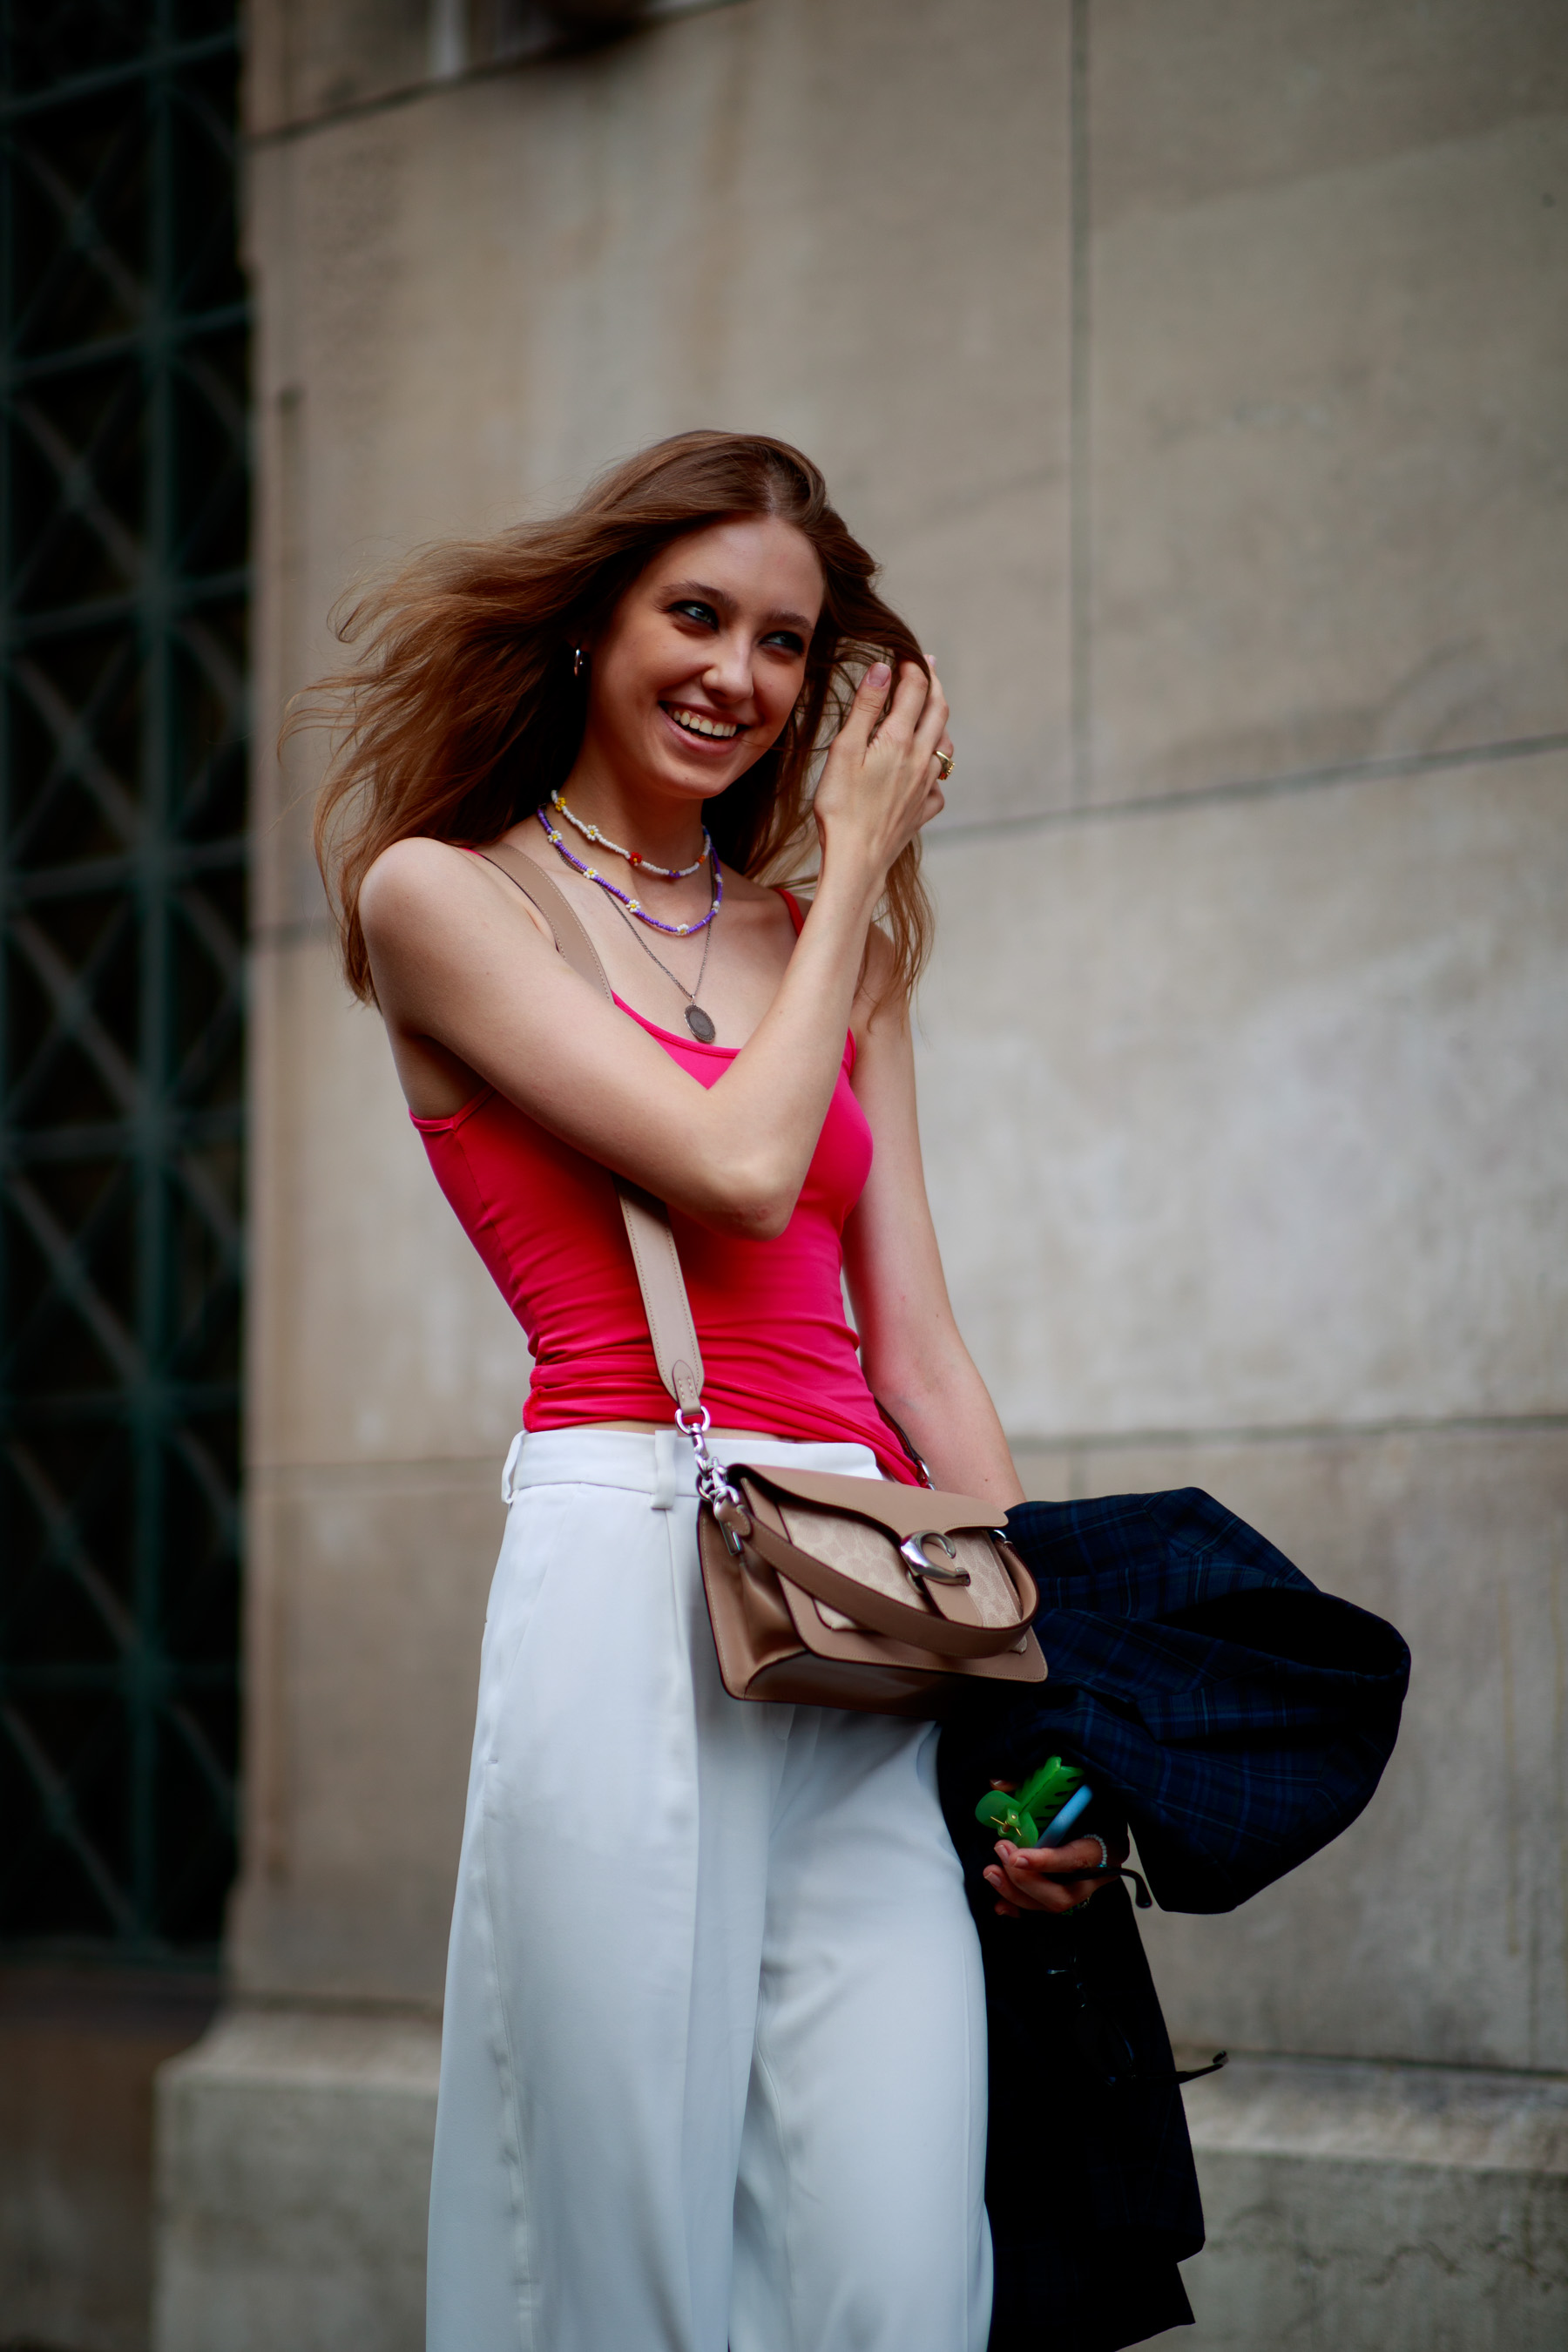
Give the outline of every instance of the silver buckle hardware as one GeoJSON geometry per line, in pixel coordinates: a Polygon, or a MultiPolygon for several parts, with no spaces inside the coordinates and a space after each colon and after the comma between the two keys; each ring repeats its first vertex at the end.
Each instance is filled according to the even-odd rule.
{"type": "Polygon", "coordinates": [[[924,1546],[934,1541],[952,1560],[957,1559],[955,1548],[945,1535],[932,1529],[911,1534],[899,1547],[900,1556],[910,1576],[918,1581],[929,1580],[951,1586],[968,1586],[971,1580],[968,1570],[933,1566],[925,1554],[924,1546]]]}
{"type": "Polygon", "coordinates": [[[710,1507],[731,1557],[739,1559],[742,1555],[742,1539],[752,1534],[752,1522],[742,1497],[710,1454],[704,1438],[712,1423],[708,1409],[700,1405],[689,1419],[679,1405],[673,1417],[679,1429],[691,1441],[696,1463],[696,1485],[700,1498],[710,1507]]]}
{"type": "Polygon", "coordinates": [[[752,1520],[742,1503],[731,1489],[711,1505],[715,1523],[719,1528],[730,1555],[738,1561],[743,1555],[744,1539],[752,1534],[752,1520]]]}

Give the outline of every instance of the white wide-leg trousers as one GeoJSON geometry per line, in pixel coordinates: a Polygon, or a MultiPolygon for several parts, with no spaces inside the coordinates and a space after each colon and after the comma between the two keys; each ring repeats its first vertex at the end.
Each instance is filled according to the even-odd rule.
{"type": "MultiPolygon", "coordinates": [[[[508,1462],[509,1517],[484,1634],[477,1728],[448,1964],[429,2236],[427,2352],[984,2352],[992,2264],[983,2197],[986,2113],[984,1996],[977,1942],[935,1793],[933,1727],[838,1711],[734,1702],[721,1686],[698,1567],[690,1449],[677,1433],[578,1430],[527,1435],[508,1462]]],[[[871,1473],[864,1447],[716,1439],[714,1452],[871,1473]]]]}

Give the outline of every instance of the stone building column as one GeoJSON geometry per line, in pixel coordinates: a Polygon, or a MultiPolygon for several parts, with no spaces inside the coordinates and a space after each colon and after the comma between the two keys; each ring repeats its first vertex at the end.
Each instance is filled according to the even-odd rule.
{"type": "Polygon", "coordinates": [[[568,57],[518,11],[511,63],[474,53],[463,9],[258,0],[252,13],[250,242],[259,321],[260,563],[246,1864],[232,1917],[230,2008],[162,2081],[160,2352],[410,2352],[422,2341],[421,2269],[442,1965],[501,1462],[527,1379],[522,1343],[429,1179],[374,1017],[342,993],[304,836],[319,750],[268,751],[282,703],[333,656],[323,617],[344,588],[421,539],[504,525],[655,435],[707,421],[778,430],[811,448],[943,669],[960,751],[949,815],[928,856],[942,930],[922,1010],[922,1115],[933,1201],[958,1310],[1037,1493],[1202,1484],[1263,1526],[1316,1580],[1394,1619],[1416,1654],[1408,1729],[1378,1801],[1335,1848],[1231,1918],[1153,1920],[1151,1955],[1177,2034],[1237,2053],[1231,2073],[1189,2092],[1212,2246],[1189,2270],[1200,2351],[1557,2346],[1568,2310],[1568,1869],[1563,919],[1568,878],[1563,304],[1568,95],[1552,10],[1189,0],[735,0],[568,57]]]}

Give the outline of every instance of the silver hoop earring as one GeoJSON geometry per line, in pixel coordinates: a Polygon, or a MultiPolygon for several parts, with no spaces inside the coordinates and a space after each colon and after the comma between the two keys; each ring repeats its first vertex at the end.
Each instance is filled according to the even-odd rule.
{"type": "Polygon", "coordinates": [[[575,680],[581,677],[586,666],[587,656],[585,649],[579,644],[573,650],[572,674],[575,680]]]}

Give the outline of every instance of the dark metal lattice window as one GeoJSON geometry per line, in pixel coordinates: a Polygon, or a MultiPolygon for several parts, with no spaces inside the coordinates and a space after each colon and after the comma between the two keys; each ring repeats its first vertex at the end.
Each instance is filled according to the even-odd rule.
{"type": "Polygon", "coordinates": [[[135,1958],[213,1953],[234,1864],[246,761],[242,740],[247,574],[247,312],[235,228],[237,36],[231,0],[7,0],[0,26],[0,1946],[89,1944],[135,1958]]]}

